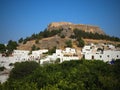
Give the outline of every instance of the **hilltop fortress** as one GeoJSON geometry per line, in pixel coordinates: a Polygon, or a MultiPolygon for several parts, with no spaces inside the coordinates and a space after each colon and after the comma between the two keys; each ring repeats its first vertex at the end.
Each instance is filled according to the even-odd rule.
{"type": "Polygon", "coordinates": [[[51,30],[50,31],[59,29],[68,30],[72,30],[77,29],[82,30],[86,32],[96,33],[105,35],[106,34],[102,31],[104,30],[102,30],[97,26],[88,25],[82,24],[75,24],[68,22],[52,22],[54,23],[50,23],[48,26],[47,30],[51,30]]]}

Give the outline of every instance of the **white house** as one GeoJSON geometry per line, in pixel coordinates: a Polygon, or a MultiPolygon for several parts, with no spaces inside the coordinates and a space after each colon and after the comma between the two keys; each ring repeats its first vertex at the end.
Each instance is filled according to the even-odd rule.
{"type": "Polygon", "coordinates": [[[66,49],[62,51],[64,55],[65,54],[76,54],[76,50],[73,48],[72,48],[66,47],[68,48],[64,48],[66,49]]]}
{"type": "Polygon", "coordinates": [[[29,51],[27,50],[14,50],[13,53],[14,56],[17,56],[22,55],[22,56],[30,54],[29,53],[29,51]]]}
{"type": "Polygon", "coordinates": [[[60,59],[60,63],[65,62],[63,61],[77,60],[80,58],[78,57],[75,49],[73,48],[65,48],[65,50],[57,49],[56,48],[56,52],[51,55],[46,56],[46,58],[40,60],[40,64],[48,63],[52,63],[57,59],[59,58],[60,59]]]}
{"type": "Polygon", "coordinates": [[[90,46],[84,46],[82,50],[83,58],[90,60],[93,59],[99,60],[103,60],[104,62],[113,60],[120,59],[120,51],[115,50],[111,50],[112,49],[114,49],[114,46],[110,45],[110,50],[103,50],[101,49],[102,50],[98,50],[98,48],[96,48],[98,46],[94,46],[96,47],[94,48],[92,48],[91,44],[90,46]]]}
{"type": "Polygon", "coordinates": [[[0,67],[3,66],[8,69],[9,69],[13,68],[9,65],[12,63],[15,63],[16,61],[14,57],[1,57],[0,60],[0,67]]]}
{"type": "Polygon", "coordinates": [[[89,45],[85,46],[84,46],[82,50],[83,55],[84,54],[93,52],[92,51],[91,46],[89,45]]]}
{"type": "Polygon", "coordinates": [[[47,49],[43,49],[43,50],[32,51],[32,54],[29,55],[29,60],[39,60],[41,57],[40,58],[41,54],[48,52],[48,50],[47,49]]]}
{"type": "Polygon", "coordinates": [[[29,54],[28,56],[29,52],[30,51],[24,50],[14,50],[13,53],[13,57],[14,57],[16,61],[25,61],[29,59],[29,54]]]}

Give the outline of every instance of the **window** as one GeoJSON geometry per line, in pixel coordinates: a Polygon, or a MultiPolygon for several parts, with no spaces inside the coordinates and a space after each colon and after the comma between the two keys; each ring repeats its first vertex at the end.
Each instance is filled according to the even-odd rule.
{"type": "Polygon", "coordinates": [[[117,57],[119,57],[118,54],[117,57]]]}
{"type": "Polygon", "coordinates": [[[109,55],[106,56],[109,57],[109,55]]]}
{"type": "Polygon", "coordinates": [[[101,58],[102,58],[101,54],[100,57],[101,58]]]}
{"type": "Polygon", "coordinates": [[[83,55],[83,59],[85,59],[85,55],[83,55]]]}
{"type": "Polygon", "coordinates": [[[92,56],[92,59],[94,59],[94,56],[92,56]]]}

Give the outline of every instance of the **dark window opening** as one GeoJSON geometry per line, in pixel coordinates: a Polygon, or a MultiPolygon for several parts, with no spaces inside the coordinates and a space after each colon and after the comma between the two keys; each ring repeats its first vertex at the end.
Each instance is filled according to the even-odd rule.
{"type": "Polygon", "coordinates": [[[118,58],[118,55],[117,56],[118,58]]]}
{"type": "Polygon", "coordinates": [[[92,59],[94,59],[94,56],[92,56],[92,59]]]}
{"type": "Polygon", "coordinates": [[[83,55],[83,59],[85,59],[85,55],[83,55]]]}

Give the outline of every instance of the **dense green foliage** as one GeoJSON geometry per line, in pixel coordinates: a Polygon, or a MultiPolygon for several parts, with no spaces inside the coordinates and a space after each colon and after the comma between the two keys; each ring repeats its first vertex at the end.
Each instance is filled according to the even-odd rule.
{"type": "Polygon", "coordinates": [[[89,32],[85,32],[81,30],[75,29],[74,32],[76,38],[81,38],[81,37],[85,38],[94,39],[99,39],[97,40],[101,39],[104,40],[102,39],[106,40],[115,41],[119,41],[120,43],[120,38],[116,37],[112,36],[114,37],[107,36],[109,35],[104,35],[96,33],[95,34],[90,32],[89,34],[89,32]]]}
{"type": "Polygon", "coordinates": [[[20,43],[24,42],[23,41],[23,38],[21,38],[17,41],[20,43]]]}
{"type": "Polygon", "coordinates": [[[4,44],[0,44],[0,53],[5,53],[6,51],[6,46],[4,44]]]}
{"type": "Polygon", "coordinates": [[[8,55],[12,53],[14,49],[16,49],[18,45],[16,41],[9,40],[7,46],[3,45],[5,44],[0,44],[0,53],[3,53],[8,55]]]}
{"type": "MultiPolygon", "coordinates": [[[[41,66],[40,66],[36,69],[32,70],[30,69],[34,66],[29,67],[29,69],[28,69],[25,68],[28,68],[27,65],[23,67],[24,66],[19,66],[18,72],[23,75],[19,75],[19,73],[15,73],[16,75],[20,76],[24,75],[24,80],[23,77],[19,77],[23,79],[15,79],[17,78],[15,75],[15,78],[11,77],[10,77],[8,81],[3,84],[0,85],[0,90],[39,90],[119,90],[120,88],[120,67],[120,60],[117,60],[114,65],[111,65],[98,60],[80,60],[76,61],[66,61],[60,64],[52,64],[41,66]],[[26,75],[25,70],[27,72],[30,70],[33,72],[26,75]],[[22,68],[22,70],[20,69],[22,68]],[[25,73],[25,75],[23,74],[25,73]],[[12,78],[14,79],[11,79],[12,78]]],[[[11,72],[13,72],[15,68],[17,71],[16,66],[15,67],[11,72]]]]}
{"type": "Polygon", "coordinates": [[[38,38],[37,40],[36,38],[35,43],[38,44],[39,42],[38,38]]]}
{"type": "Polygon", "coordinates": [[[33,44],[32,48],[31,46],[31,51],[37,50],[41,49],[33,44]]]}
{"type": "Polygon", "coordinates": [[[63,35],[60,35],[61,38],[65,38],[65,35],[61,34],[63,35]]]}
{"type": "Polygon", "coordinates": [[[20,62],[18,62],[14,64],[15,69],[14,67],[10,73],[10,78],[8,79],[12,80],[10,79],[14,80],[18,79],[22,79],[26,76],[32,73],[35,69],[39,67],[39,64],[33,61],[29,62],[28,61],[24,62],[18,63],[20,62]]]}
{"type": "Polygon", "coordinates": [[[23,40],[21,40],[21,38],[18,40],[21,41],[24,43],[22,44],[26,44],[27,41],[34,40],[38,40],[44,38],[50,37],[56,35],[56,34],[60,34],[62,30],[61,29],[59,30],[54,30],[50,31],[48,30],[41,31],[41,32],[37,34],[33,34],[29,37],[27,37],[23,40]]]}
{"type": "Polygon", "coordinates": [[[49,49],[47,53],[50,55],[53,55],[51,54],[55,53],[56,49],[56,47],[51,48],[53,49],[49,49]]]}
{"type": "Polygon", "coordinates": [[[11,54],[12,53],[14,49],[16,49],[18,45],[16,41],[9,40],[7,46],[3,45],[5,44],[0,44],[0,53],[3,53],[7,55],[7,56],[11,54]]]}
{"type": "Polygon", "coordinates": [[[72,47],[72,42],[73,41],[69,40],[64,43],[66,43],[66,47],[72,47]]]}
{"type": "MultiPolygon", "coordinates": [[[[84,34],[81,34],[81,30],[79,30],[75,29],[74,32],[75,35],[71,35],[70,38],[78,40],[77,41],[77,46],[80,47],[84,47],[85,43],[83,39],[82,40],[82,35],[84,34]]],[[[82,30],[82,32],[83,32],[83,31],[82,30]]]]}
{"type": "Polygon", "coordinates": [[[85,43],[84,40],[80,38],[81,39],[76,40],[78,41],[78,47],[84,47],[85,43]]]}
{"type": "Polygon", "coordinates": [[[11,54],[12,53],[14,49],[16,49],[18,45],[16,41],[14,41],[10,40],[7,45],[7,51],[8,49],[7,54],[11,54]]]}
{"type": "MultiPolygon", "coordinates": [[[[106,35],[104,35],[96,33],[95,34],[90,32],[85,32],[81,30],[75,29],[74,32],[75,35],[71,35],[70,38],[79,38],[79,40],[82,36],[83,38],[96,39],[101,39],[113,41],[120,41],[120,38],[112,36],[113,37],[106,35]]],[[[44,38],[50,37],[56,35],[56,34],[60,35],[61,38],[65,38],[66,37],[62,34],[63,35],[60,34],[62,30],[62,29],[58,30],[53,30],[51,31],[47,30],[41,31],[41,32],[37,34],[33,34],[29,37],[24,38],[26,39],[21,38],[18,40],[20,44],[22,41],[24,45],[25,44],[26,44],[27,41],[33,40],[37,40],[38,38],[38,40],[44,38]]]]}
{"type": "Polygon", "coordinates": [[[0,71],[4,71],[5,67],[3,65],[1,68],[0,66],[0,71]]]}

